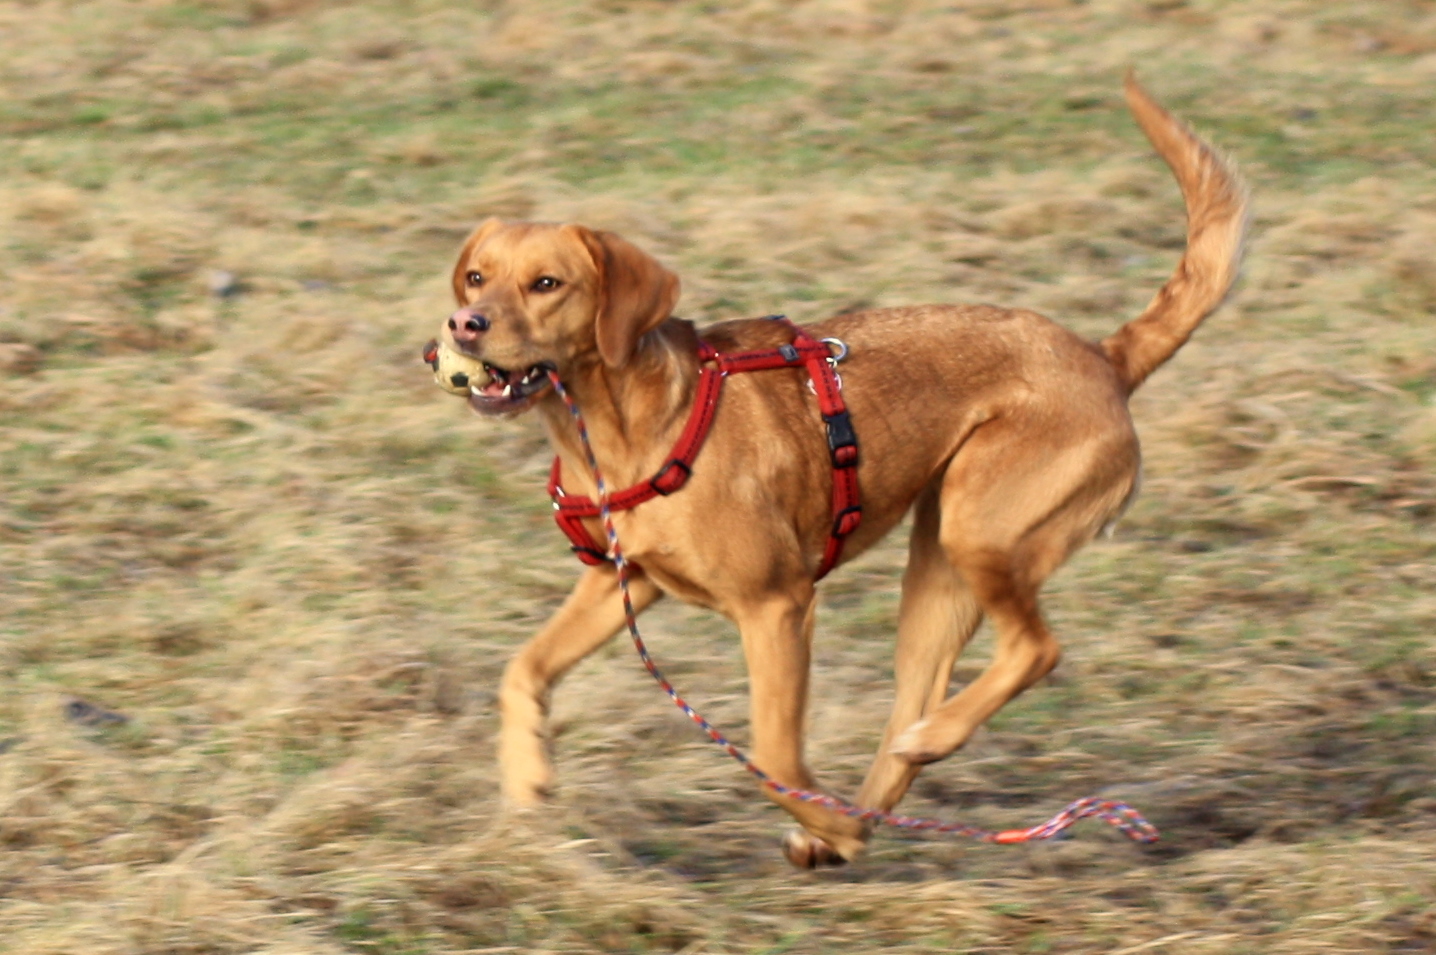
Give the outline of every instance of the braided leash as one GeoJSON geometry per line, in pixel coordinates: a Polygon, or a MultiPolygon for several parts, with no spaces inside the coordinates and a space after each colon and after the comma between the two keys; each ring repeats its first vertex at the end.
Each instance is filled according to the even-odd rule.
{"type": "Polygon", "coordinates": [[[1089,797],[1075,801],[1044,823],[1027,829],[993,831],[966,824],[900,815],[876,809],[859,807],[822,793],[785,786],[768,775],[680,696],[652,659],[640,634],[628,587],[628,565],[622,552],[608,505],[608,493],[592,448],[582,414],[555,371],[548,371],[549,379],[565,404],[577,428],[584,453],[595,480],[600,513],[619,580],[628,631],[644,666],[677,707],[765,787],[780,796],[818,805],[851,818],[913,830],[955,834],[990,843],[1007,844],[1050,839],[1082,819],[1095,816],[1107,822],[1138,843],[1155,843],[1159,833],[1137,810],[1123,802],[1089,797]]]}

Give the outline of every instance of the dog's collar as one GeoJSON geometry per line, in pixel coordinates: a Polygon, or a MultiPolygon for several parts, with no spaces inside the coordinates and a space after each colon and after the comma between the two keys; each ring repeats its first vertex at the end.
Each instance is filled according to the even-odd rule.
{"type": "MultiPolygon", "coordinates": [[[[629,510],[657,496],[667,496],[682,488],[693,474],[693,466],[714,421],[724,381],[729,374],[805,366],[825,422],[833,472],[832,523],[816,579],[824,577],[839,561],[845,539],[858,528],[862,516],[857,478],[858,442],[841,393],[842,384],[834,366],[847,355],[847,346],[838,339],[818,340],[782,316],[771,316],[793,329],[794,341],[773,349],[720,353],[705,341],[699,340],[699,359],[703,364],[691,413],[665,464],[650,479],[609,494],[608,505],[611,511],[629,510]]],[[[591,566],[611,561],[609,554],[590,534],[583,520],[599,516],[600,506],[590,498],[566,494],[562,487],[562,461],[555,456],[548,484],[557,524],[570,541],[579,560],[591,566]]]]}

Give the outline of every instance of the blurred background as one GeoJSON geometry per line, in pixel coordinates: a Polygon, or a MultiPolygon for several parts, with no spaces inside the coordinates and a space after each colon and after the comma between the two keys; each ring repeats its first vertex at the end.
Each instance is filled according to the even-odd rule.
{"type": "MultiPolygon", "coordinates": [[[[1428,0],[974,0],[323,2],[299,0],[0,0],[0,953],[874,952],[1197,953],[1436,951],[1436,642],[1436,122],[1436,4],[1428,0]],[[1047,612],[1067,652],[1058,670],[917,783],[904,808],[996,827],[1025,826],[1094,791],[1136,802],[1165,833],[1150,849],[1089,823],[1058,844],[997,848],[881,831],[861,863],[820,874],[791,872],[776,847],[788,820],[671,708],[620,640],[580,666],[554,696],[554,747],[561,788],[552,808],[515,821],[497,812],[493,692],[506,657],[558,604],[578,572],[542,492],[548,452],[536,420],[481,421],[434,386],[417,353],[452,307],[447,274],[464,235],[484,215],[579,221],[621,231],[683,275],[682,315],[700,322],[780,311],[802,321],[860,307],[952,300],[1028,306],[1095,338],[1135,315],[1175,266],[1185,231],[1178,190],[1124,110],[1119,81],[1131,65],[1157,97],[1238,160],[1256,194],[1248,264],[1235,297],[1133,401],[1146,453],[1146,489],[1112,539],[1093,543],[1047,586],[1047,612]]],[[[824,583],[809,751],[825,786],[853,794],[887,715],[902,533],[824,583]]],[[[746,738],[746,688],[736,635],[727,621],[672,604],[644,617],[653,652],[690,699],[739,740],[746,738]]],[[[989,651],[981,634],[954,679],[971,680],[989,651]]]]}

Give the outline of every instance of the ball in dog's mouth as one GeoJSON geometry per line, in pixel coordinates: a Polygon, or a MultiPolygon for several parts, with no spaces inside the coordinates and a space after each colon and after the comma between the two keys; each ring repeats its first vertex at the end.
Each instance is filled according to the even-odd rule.
{"type": "Polygon", "coordinates": [[[520,373],[469,356],[438,340],[431,340],[423,350],[423,358],[434,372],[436,384],[449,393],[467,396],[471,407],[484,414],[509,414],[525,409],[534,398],[550,386],[549,373],[557,367],[548,361],[533,364],[520,373]]]}

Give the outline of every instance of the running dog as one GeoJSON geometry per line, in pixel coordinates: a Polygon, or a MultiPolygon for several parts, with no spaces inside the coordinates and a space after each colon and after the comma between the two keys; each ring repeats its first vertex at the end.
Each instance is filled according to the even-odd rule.
{"type": "MultiPolygon", "coordinates": [[[[1040,586],[1070,555],[1121,514],[1138,487],[1140,454],[1127,398],[1223,300],[1237,276],[1247,215],[1246,190],[1236,169],[1127,78],[1126,97],[1135,118],[1178,180],[1188,216],[1187,246],[1174,274],[1140,315],[1100,342],[1089,342],[1031,311],[982,305],[921,305],[844,314],[807,327],[810,338],[842,341],[841,397],[862,450],[842,465],[804,366],[728,376],[700,449],[677,474],[673,447],[688,431],[704,369],[724,354],[793,349],[794,327],[760,319],[723,322],[701,329],[672,316],[681,284],[671,271],[620,236],[575,225],[485,221],[466,241],[452,275],[459,308],[441,329],[440,346],[465,358],[475,374],[462,377],[471,407],[484,416],[539,412],[557,453],[554,494],[597,496],[572,419],[547,377],[556,372],[586,418],[596,456],[612,487],[656,483],[659,490],[613,518],[632,571],[631,594],[639,612],[666,593],[722,613],[738,625],[750,678],[752,758],[786,787],[817,788],[802,756],[817,578],[836,537],[831,489],[848,466],[860,492],[860,522],[849,520],[837,546],[845,561],[886,535],[911,509],[914,517],[896,636],[896,699],[877,755],[855,802],[890,811],[925,764],[953,754],[992,714],[1055,667],[1061,651],[1039,610],[1040,586]],[[953,696],[947,696],[952,667],[984,615],[994,623],[996,644],[991,666],[953,696]]],[[[560,610],[510,661],[502,681],[499,750],[503,796],[518,807],[538,803],[554,784],[546,730],[547,699],[555,680],[622,629],[624,617],[616,571],[594,544],[588,566],[560,610]]],[[[798,867],[842,863],[861,852],[870,827],[829,809],[768,794],[801,824],[784,839],[784,854],[798,867]]],[[[569,530],[578,542],[603,540],[597,518],[581,517],[569,530]]]]}

